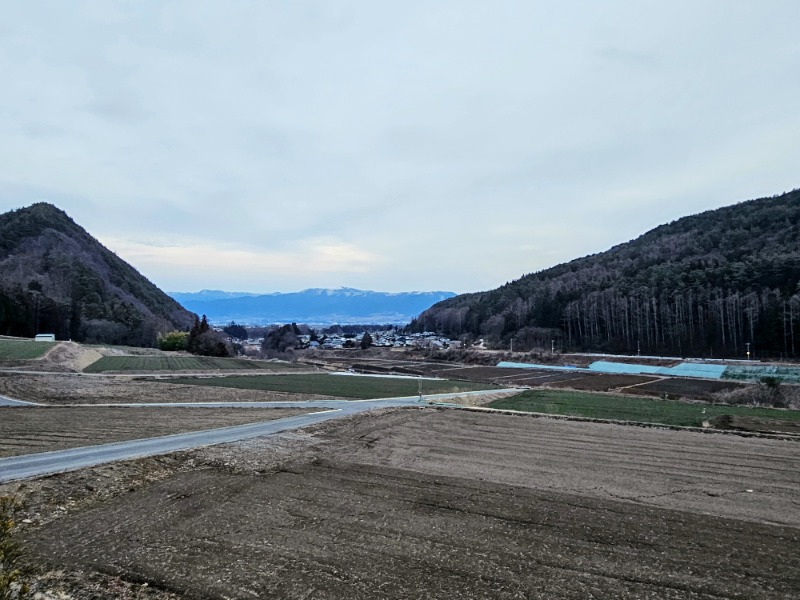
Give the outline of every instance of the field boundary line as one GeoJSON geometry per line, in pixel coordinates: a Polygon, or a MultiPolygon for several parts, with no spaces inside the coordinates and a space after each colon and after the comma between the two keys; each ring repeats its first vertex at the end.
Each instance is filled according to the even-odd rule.
{"type": "Polygon", "coordinates": [[[623,386],[609,390],[611,392],[622,392],[622,390],[628,389],[649,384],[651,383],[660,382],[671,379],[670,377],[665,377],[661,376],[654,380],[642,382],[626,386],[623,386]]]}
{"type": "Polygon", "coordinates": [[[630,426],[709,434],[725,434],[751,438],[778,439],[788,441],[800,442],[800,436],[781,432],[755,432],[673,425],[658,423],[584,417],[573,415],[565,415],[528,411],[521,411],[510,409],[499,409],[487,407],[453,405],[448,404],[433,407],[444,409],[464,410],[474,412],[505,414],[511,416],[542,418],[571,421],[630,426]]]}

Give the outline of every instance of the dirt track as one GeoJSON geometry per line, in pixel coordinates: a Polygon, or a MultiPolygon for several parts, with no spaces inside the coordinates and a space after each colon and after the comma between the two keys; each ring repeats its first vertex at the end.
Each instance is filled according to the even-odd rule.
{"type": "Polygon", "coordinates": [[[200,450],[189,455],[207,468],[179,473],[30,532],[30,544],[55,565],[114,573],[185,598],[770,598],[798,597],[800,586],[800,443],[446,410],[405,410],[366,415],[321,427],[315,436],[288,436],[200,450]]]}

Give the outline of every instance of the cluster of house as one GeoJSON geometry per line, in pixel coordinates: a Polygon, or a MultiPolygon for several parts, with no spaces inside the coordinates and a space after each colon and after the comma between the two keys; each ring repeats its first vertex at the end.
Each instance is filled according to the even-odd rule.
{"type": "MultiPolygon", "coordinates": [[[[414,347],[429,348],[460,348],[461,342],[440,336],[432,332],[403,334],[393,330],[371,332],[372,346],[392,348],[414,347]]],[[[321,338],[317,341],[311,341],[310,336],[303,336],[304,347],[311,348],[334,349],[353,347],[359,347],[364,336],[364,332],[357,334],[330,334],[321,338]]]]}
{"type": "MultiPolygon", "coordinates": [[[[431,332],[405,334],[392,330],[370,332],[373,347],[402,348],[411,347],[444,349],[461,347],[461,342],[444,337],[431,332]]],[[[309,335],[300,335],[299,340],[301,349],[334,349],[359,348],[365,332],[356,334],[348,333],[335,333],[319,336],[316,340],[309,335]]],[[[261,347],[262,339],[249,339],[242,342],[244,349],[257,351],[261,347]]]]}

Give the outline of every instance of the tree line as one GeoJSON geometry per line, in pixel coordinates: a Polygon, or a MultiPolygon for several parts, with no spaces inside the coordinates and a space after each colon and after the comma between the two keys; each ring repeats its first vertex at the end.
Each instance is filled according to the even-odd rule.
{"type": "Polygon", "coordinates": [[[777,197],[751,201],[685,218],[657,228],[637,239],[600,254],[586,257],[526,276],[488,292],[461,295],[442,302],[421,314],[410,326],[414,331],[432,330],[455,337],[473,338],[481,337],[498,346],[508,347],[513,337],[515,349],[558,348],[574,350],[726,357],[744,357],[748,351],[759,357],[799,357],[800,348],[800,192],[796,191],[777,197]]]}

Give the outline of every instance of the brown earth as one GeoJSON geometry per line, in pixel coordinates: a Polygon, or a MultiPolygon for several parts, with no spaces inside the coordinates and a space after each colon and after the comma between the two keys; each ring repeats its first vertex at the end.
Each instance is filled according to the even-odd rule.
{"type": "Polygon", "coordinates": [[[307,413],[306,409],[284,409],[254,408],[238,409],[139,407],[114,408],[110,407],[0,407],[0,457],[58,450],[128,440],[147,438],[277,419],[307,413]]]}
{"type": "Polygon", "coordinates": [[[555,382],[552,387],[565,387],[576,390],[595,391],[609,391],[636,386],[631,388],[632,391],[636,390],[643,384],[654,381],[653,377],[642,376],[638,375],[614,374],[594,374],[563,382],[555,382]]]}
{"type": "Polygon", "coordinates": [[[687,397],[695,399],[714,400],[714,394],[719,392],[749,387],[753,385],[729,381],[682,378],[665,378],[630,389],[630,391],[637,394],[655,395],[663,398],[665,394],[671,398],[687,397]]]}
{"type": "MultiPolygon", "coordinates": [[[[75,404],[125,403],[176,402],[241,402],[296,401],[310,399],[312,395],[215,387],[191,386],[149,381],[131,376],[51,375],[27,375],[0,373],[0,394],[19,400],[62,405],[75,404]]],[[[323,396],[313,395],[317,400],[323,396]]]]}
{"type": "MultiPolygon", "coordinates": [[[[40,506],[50,506],[44,499],[75,493],[80,500],[57,518],[44,515],[25,534],[35,556],[57,570],[73,598],[123,598],[122,592],[97,592],[98,585],[123,587],[127,597],[196,598],[788,598],[800,595],[800,445],[793,442],[484,413],[424,409],[367,414],[318,427],[313,434],[286,435],[220,446],[160,459],[161,474],[125,493],[121,486],[136,477],[122,475],[120,486],[102,485],[86,493],[83,481],[100,479],[92,468],[66,479],[48,478],[25,484],[19,492],[40,506]]],[[[140,460],[116,467],[141,473],[140,460]]]]}

